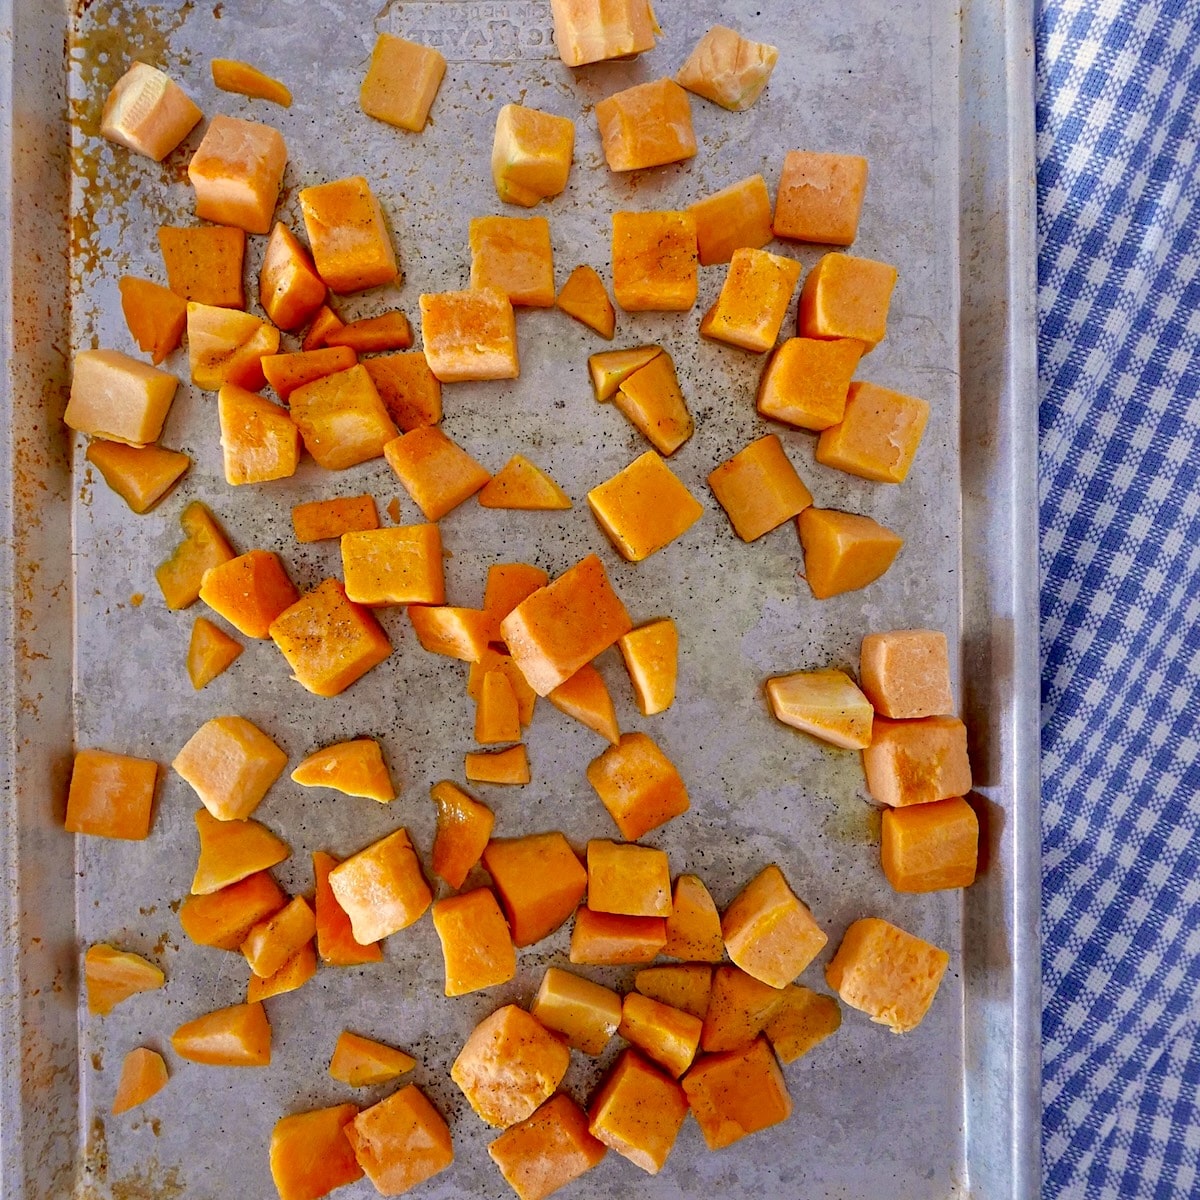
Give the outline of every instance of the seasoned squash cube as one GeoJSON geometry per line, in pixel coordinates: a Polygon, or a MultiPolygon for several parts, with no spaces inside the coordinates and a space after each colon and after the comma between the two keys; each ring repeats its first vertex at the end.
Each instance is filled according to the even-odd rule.
{"type": "Polygon", "coordinates": [[[587,845],[588,907],[595,912],[640,916],[665,917],[670,915],[672,907],[670,873],[667,854],[660,849],[628,843],[617,843],[602,839],[591,839],[587,845]]]}
{"type": "Polygon", "coordinates": [[[895,807],[932,802],[966,794],[971,789],[972,779],[967,747],[966,728],[962,721],[952,716],[937,716],[908,721],[895,721],[876,715],[873,725],[871,744],[862,752],[868,791],[880,803],[895,807]]]}
{"type": "Polygon", "coordinates": [[[293,528],[298,542],[305,543],[342,537],[348,533],[357,533],[377,530],[379,526],[378,512],[374,498],[367,494],[350,497],[340,497],[323,501],[314,501],[294,506],[292,510],[293,528]]]}
{"type": "Polygon", "coordinates": [[[929,630],[896,630],[867,635],[863,638],[860,653],[860,675],[862,689],[880,716],[895,719],[908,719],[953,713],[954,703],[950,679],[948,643],[944,632],[929,630]]]}
{"type": "Polygon", "coordinates": [[[765,87],[778,59],[778,50],[774,46],[749,40],[727,27],[716,24],[703,36],[677,74],[676,79],[681,86],[731,111],[744,111],[753,105],[765,87]]]}
{"type": "Polygon", "coordinates": [[[469,241],[472,258],[470,284],[473,289],[491,289],[505,295],[513,306],[548,307],[553,306],[555,293],[553,260],[549,226],[545,218],[536,217],[524,218],[490,216],[471,219],[469,230],[469,241]]]}
{"type": "Polygon", "coordinates": [[[565,188],[572,161],[575,136],[574,121],[517,104],[506,104],[498,111],[491,157],[492,178],[501,201],[531,207],[541,200],[557,195],[565,188]]]}
{"type": "Polygon", "coordinates": [[[424,352],[431,371],[442,382],[517,378],[519,374],[515,319],[511,302],[505,294],[494,289],[473,288],[466,291],[422,294],[419,298],[424,352]]]}
{"type": "Polygon", "coordinates": [[[675,623],[670,617],[644,624],[622,636],[617,643],[630,678],[639,711],[645,715],[652,715],[664,711],[673,703],[676,686],[678,658],[678,635],[675,623]]]}
{"type": "Polygon", "coordinates": [[[344,1030],[339,1036],[330,1062],[329,1073],[332,1078],[353,1087],[372,1086],[388,1082],[412,1070],[417,1064],[417,1060],[403,1051],[344,1030]]]}
{"type": "Polygon", "coordinates": [[[769,678],[766,685],[767,696],[774,716],[783,723],[843,749],[862,749],[870,744],[874,711],[869,701],[846,673],[835,669],[816,670],[769,678]]]}
{"type": "Polygon", "coordinates": [[[400,273],[395,253],[379,202],[365,177],[353,176],[300,190],[298,197],[317,272],[328,287],[336,293],[349,293],[397,281],[400,273]]]}
{"type": "Polygon", "coordinates": [[[767,1040],[760,1036],[745,1048],[701,1057],[683,1079],[682,1084],[689,1105],[710,1150],[722,1149],[748,1135],[785,1121],[792,1113],[792,1104],[781,1069],[767,1040]]]}
{"type": "Polygon", "coordinates": [[[688,1112],[687,1098],[680,1085],[633,1050],[625,1050],[589,1106],[589,1129],[593,1136],[651,1175],[657,1174],[665,1164],[688,1112]]]}
{"type": "Polygon", "coordinates": [[[742,541],[753,541],[793,517],[812,504],[812,495],[793,467],[776,435],[768,434],[752,442],[709,474],[707,481],[742,541]]]}
{"type": "Polygon", "coordinates": [[[626,840],[636,840],[651,830],[688,810],[689,800],[686,788],[676,767],[645,733],[634,732],[622,735],[620,743],[610,748],[589,764],[586,775],[626,840]]]}
{"type": "Polygon", "coordinates": [[[431,787],[430,794],[437,808],[437,828],[432,853],[432,869],[454,889],[460,888],[472,868],[478,863],[491,835],[495,819],[491,810],[449,781],[440,781],[431,787]]]}
{"type": "Polygon", "coordinates": [[[204,575],[200,590],[200,599],[245,636],[266,640],[272,622],[299,597],[277,554],[262,550],[254,550],[211,568],[204,575]]]}
{"type": "Polygon", "coordinates": [[[570,916],[586,892],[588,875],[564,836],[557,831],[514,838],[491,839],[483,850],[482,860],[498,891],[516,946],[521,947],[533,944],[552,933],[570,916]]]}
{"type": "Polygon", "coordinates": [[[697,145],[692,123],[689,98],[683,88],[668,77],[635,85],[613,94],[596,103],[595,111],[605,158],[611,170],[620,172],[644,169],[686,160],[696,155],[697,145]]]}
{"type": "Polygon", "coordinates": [[[377,1104],[361,1112],[344,1129],[358,1163],[381,1195],[396,1197],[451,1166],[454,1156],[449,1128],[444,1119],[416,1085],[409,1084],[377,1104]]]}
{"type": "Polygon", "coordinates": [[[479,502],[483,507],[536,511],[555,511],[571,509],[572,505],[569,497],[549,475],[519,453],[513,456],[501,471],[491,478],[479,493],[479,502]]]}
{"type": "Polygon", "coordinates": [[[863,343],[867,352],[885,337],[891,296],[898,276],[897,268],[885,263],[838,253],[824,255],[812,269],[804,282],[799,303],[797,332],[801,337],[820,338],[853,338],[863,343]]]}
{"type": "Polygon", "coordinates": [[[355,352],[347,347],[323,347],[313,350],[281,353],[264,356],[260,363],[267,383],[275,390],[282,402],[287,403],[292,393],[298,388],[356,365],[357,359],[355,352]]]}
{"type": "Polygon", "coordinates": [[[575,1180],[599,1163],[606,1153],[606,1147],[589,1133],[587,1116],[567,1094],[560,1093],[549,1100],[525,1120],[509,1128],[488,1146],[488,1152],[520,1200],[543,1200],[575,1180]]]}
{"type": "Polygon", "coordinates": [[[765,1033],[780,1061],[785,1064],[795,1061],[838,1030],[841,1024],[841,1008],[833,997],[793,984],[783,989],[784,1001],[765,1026],[765,1033]]]}
{"type": "Polygon", "coordinates": [[[353,1149],[344,1132],[359,1112],[358,1105],[346,1103],[335,1106],[285,1116],[276,1123],[271,1136],[269,1155],[271,1174],[281,1200],[316,1200],[333,1190],[362,1178],[363,1172],[356,1159],[353,1149]]]}
{"type": "Polygon", "coordinates": [[[329,876],[340,860],[324,852],[314,852],[312,856],[314,880],[314,908],[317,930],[316,934],[317,948],[322,961],[333,966],[351,966],[380,961],[383,952],[376,943],[362,944],[354,938],[350,919],[338,901],[329,882],[329,876]]]}
{"type": "Polygon", "coordinates": [[[168,1078],[165,1062],[157,1052],[141,1047],[129,1052],[124,1059],[111,1111],[115,1116],[142,1105],[166,1085],[168,1078]]]}
{"type": "Polygon", "coordinates": [[[70,396],[62,419],[71,428],[88,435],[140,447],[157,440],[179,384],[177,378],[117,351],[105,350],[88,350],[77,353],[74,358],[70,396]]]}
{"type": "Polygon", "coordinates": [[[614,299],[625,311],[686,311],[694,305],[698,290],[698,253],[695,217],[689,212],[671,211],[647,212],[614,212],[612,220],[612,267],[614,299]]]}
{"type": "Polygon", "coordinates": [[[782,988],[793,981],[816,956],[829,940],[814,919],[809,909],[797,898],[777,865],[769,864],[746,886],[726,909],[722,917],[722,930],[727,951],[732,961],[749,975],[773,987],[782,988]]]}
{"type": "Polygon", "coordinates": [[[477,704],[474,731],[475,740],[482,745],[491,745],[520,741],[522,728],[517,698],[507,674],[501,668],[495,668],[484,673],[477,704]]]}
{"type": "Polygon", "coordinates": [[[802,269],[798,261],[761,250],[742,247],[734,250],[721,292],[701,321],[700,332],[703,336],[758,353],[770,350],[775,344],[802,269]]]}
{"type": "Polygon", "coordinates": [[[194,815],[200,845],[198,861],[191,886],[192,895],[208,895],[279,863],[289,856],[289,847],[262,824],[252,820],[222,821],[212,816],[206,808],[200,808],[194,815]]]}
{"type": "Polygon", "coordinates": [[[229,485],[251,484],[289,477],[296,472],[300,455],[300,433],[287,411],[258,395],[228,383],[221,388],[218,397],[218,415],[225,476],[229,485]]]}
{"type": "Polygon", "coordinates": [[[656,356],[664,352],[660,346],[648,345],[622,350],[603,351],[589,356],[588,363],[589,372],[596,400],[602,402],[612,399],[624,381],[645,366],[656,356]]]}
{"type": "Polygon", "coordinates": [[[698,1049],[703,1022],[701,1018],[680,1010],[635,991],[625,994],[619,1034],[677,1079],[690,1067],[698,1049]]]}
{"type": "Polygon", "coordinates": [[[270,230],[287,160],[286,144],[279,131],[265,124],[219,114],[212,117],[205,135],[188,165],[188,175],[196,194],[196,216],[221,224],[232,225],[251,233],[267,234],[270,230]]]}
{"type": "Polygon", "coordinates": [[[611,478],[587,493],[588,503],[601,528],[621,555],[629,561],[639,562],[664,547],[687,531],[703,514],[703,508],[658,454],[652,450],[643,454],[611,478]]]}
{"type": "MultiPolygon", "coordinates": [[[[673,965],[646,967],[636,973],[634,983],[636,990],[643,995],[703,1020],[708,1007],[712,986],[712,967],[705,963],[682,963],[673,965]]],[[[664,953],[671,953],[665,947],[664,953]]]]}
{"type": "Polygon", "coordinates": [[[378,742],[371,738],[357,738],[327,746],[307,756],[291,774],[292,780],[302,786],[330,788],[343,794],[375,800],[380,803],[388,803],[395,799],[396,793],[378,742]]]}
{"type": "Polygon", "coordinates": [[[284,330],[294,331],[309,322],[325,302],[327,291],[326,283],[318,274],[312,258],[307,249],[287,226],[277,221],[268,240],[259,274],[259,301],[273,324],[284,330]]]}
{"type": "Polygon", "coordinates": [[[103,137],[159,162],[175,149],[202,118],[202,112],[178,85],[160,70],[140,61],[134,61],[113,87],[105,101],[99,130],[103,137]]]}
{"type": "Polygon", "coordinates": [[[216,717],[204,723],[177,754],[172,764],[177,773],[191,785],[209,812],[219,820],[242,820],[250,815],[286,766],[288,756],[270,738],[245,718],[235,716],[216,717]]]}
{"type": "Polygon", "coordinates": [[[761,249],[772,239],[772,208],[767,186],[762,176],[755,174],[690,204],[688,210],[696,220],[699,264],[706,266],[730,261],[735,250],[742,247],[761,249]]]}
{"type": "Polygon", "coordinates": [[[180,346],[186,323],[186,301],[160,285],[148,280],[126,275],[119,280],[122,310],[129,331],[141,350],[149,355],[156,366],[169,354],[180,346]]]}
{"type": "Polygon", "coordinates": [[[445,995],[450,996],[462,995],[507,982],[514,977],[516,970],[516,954],[507,923],[491,890],[484,886],[462,894],[442,898],[432,905],[432,920],[441,944],[445,970],[445,995]]]}
{"type": "Polygon", "coordinates": [[[438,50],[386,33],[380,33],[374,46],[369,67],[360,89],[360,105],[365,115],[411,132],[422,132],[446,70],[446,59],[438,50]]]}
{"type": "Polygon", "coordinates": [[[532,1014],[547,1028],[559,1034],[574,1048],[593,1057],[602,1054],[620,1024],[622,1008],[621,996],[611,989],[552,965],[547,968],[531,1008],[532,1014]]]}
{"type": "Polygon", "coordinates": [[[471,455],[435,426],[421,426],[391,440],[383,449],[387,461],[409,494],[430,522],[436,522],[486,485],[491,476],[471,455]]]}
{"type": "Polygon", "coordinates": [[[495,640],[499,640],[499,626],[501,621],[522,601],[535,591],[549,583],[549,576],[542,568],[526,563],[496,563],[489,566],[484,595],[484,608],[493,618],[496,628],[495,640]]]}
{"type": "Polygon", "coordinates": [[[192,382],[202,389],[217,390],[228,383],[256,392],[265,386],[262,358],[278,353],[281,335],[276,327],[248,313],[189,301],[187,307],[187,328],[189,369],[192,382]]]}
{"type": "Polygon", "coordinates": [[[701,1047],[707,1053],[734,1050],[749,1044],[782,1008],[787,998],[786,990],[775,988],[754,978],[736,967],[718,966],[713,972],[710,1002],[704,1018],[701,1047]]]}
{"type": "Polygon", "coordinates": [[[267,1067],[271,1060],[271,1029],[261,1002],[234,1005],[216,1010],[179,1026],[171,1036],[171,1046],[180,1057],[205,1065],[243,1067],[267,1067]]]}
{"type": "Polygon", "coordinates": [[[974,881],[977,868],[979,832],[978,819],[970,804],[960,796],[899,809],[885,809],[882,816],[881,861],[886,878],[896,891],[908,893],[919,893],[970,886],[974,881]]]}
{"type": "Polygon", "coordinates": [[[614,405],[663,456],[670,456],[693,434],[694,424],[678,381],[673,360],[666,352],[660,352],[644,365],[623,379],[613,398],[614,405]]]}
{"type": "Polygon", "coordinates": [[[776,237],[848,247],[855,239],[867,184],[868,164],[865,158],[852,155],[791,151],[785,157],[777,193],[773,230],[776,237]]]}
{"type": "Polygon", "coordinates": [[[843,418],[853,374],[863,353],[863,343],[849,338],[822,339],[798,337],[785,340],[770,358],[761,378],[757,398],[759,414],[800,428],[818,431],[834,426],[843,418]]]}
{"type": "Polygon", "coordinates": [[[797,516],[798,531],[804,553],[805,575],[815,598],[824,599],[849,591],[864,588],[882,576],[889,568],[903,545],[903,538],[869,517],[828,509],[819,509],[810,505],[797,516]]]}
{"type": "Polygon", "coordinates": [[[397,437],[398,433],[365,367],[360,364],[301,386],[290,394],[290,412],[310,454],[323,468],[339,470],[382,456],[386,445],[397,437]]]}
{"type": "Polygon", "coordinates": [[[406,611],[422,646],[428,651],[470,662],[480,661],[488,646],[487,638],[491,625],[490,619],[483,610],[452,606],[410,605],[406,611]]]}
{"type": "Polygon", "coordinates": [[[665,926],[662,918],[620,915],[596,912],[582,905],[577,911],[571,934],[569,958],[575,964],[609,966],[650,963],[662,950],[665,944],[665,926]]]}
{"type": "Polygon", "coordinates": [[[186,536],[176,547],[171,556],[156,568],[155,575],[168,608],[174,610],[188,607],[198,599],[203,577],[209,569],[235,557],[234,552],[210,511],[200,501],[192,501],[185,508],[179,520],[186,536]]]}
{"type": "Polygon", "coordinates": [[[373,353],[382,351],[407,350],[413,345],[412,329],[408,319],[402,311],[394,310],[371,318],[364,318],[347,323],[327,336],[325,340],[327,347],[352,349],[357,353],[373,353]]]}
{"type": "Polygon", "coordinates": [[[667,942],[663,952],[668,956],[685,961],[720,962],[724,957],[725,949],[719,912],[707,888],[699,877],[684,873],[676,879],[672,899],[672,910],[666,919],[667,942]]]}
{"type": "Polygon", "coordinates": [[[349,916],[355,940],[362,944],[375,942],[414,923],[432,903],[432,895],[406,830],[401,828],[351,856],[331,870],[329,884],[339,905],[349,916]]]}
{"type": "Polygon", "coordinates": [[[156,763],[144,759],[97,750],[82,750],[74,755],[64,826],[67,832],[128,840],[143,840],[148,836],[158,768],[156,763]]]}
{"type": "Polygon", "coordinates": [[[866,382],[850,383],[842,422],[824,430],[818,439],[815,454],[818,462],[873,481],[901,484],[907,476],[925,428],[930,410],[926,401],[866,382]]]}
{"type": "Polygon", "coordinates": [[[182,299],[220,307],[245,308],[243,274],[246,239],[245,231],[228,225],[181,227],[159,226],[157,235],[165,266],[170,290],[182,299]]]}
{"type": "Polygon", "coordinates": [[[323,304],[314,317],[302,341],[301,351],[309,351],[327,347],[326,339],[337,331],[343,328],[345,324],[340,318],[327,304],[323,304]]]}
{"type": "Polygon", "coordinates": [[[654,48],[656,36],[660,31],[649,0],[615,0],[602,8],[593,0],[551,0],[555,44],[563,63],[573,67],[601,61],[632,56],[654,48]]]}
{"type": "Polygon", "coordinates": [[[548,699],[556,708],[577,720],[615,745],[619,740],[620,734],[613,701],[602,676],[591,664],[585,664],[569,678],[549,693],[548,699]]]}
{"type": "Polygon", "coordinates": [[[254,974],[260,978],[269,978],[278,971],[314,937],[316,930],[314,914],[304,898],[297,895],[283,909],[253,926],[247,935],[241,949],[254,974]]]}
{"type": "Polygon", "coordinates": [[[427,524],[347,532],[341,538],[341,553],[346,593],[350,601],[371,606],[411,604],[443,605],[445,598],[442,541],[437,524],[427,524]]]}
{"type": "Polygon", "coordinates": [[[136,994],[161,988],[166,981],[162,970],[139,955],[129,952],[118,951],[110,945],[101,943],[89,947],[84,957],[84,979],[89,1014],[107,1015],[114,1007],[136,994]]]}
{"type": "Polygon", "coordinates": [[[180,923],[186,935],[195,943],[232,951],[238,950],[246,935],[254,925],[283,908],[288,900],[271,876],[263,870],[209,894],[188,896],[179,910],[180,923]]]}
{"type": "Polygon", "coordinates": [[[438,424],[442,416],[441,384],[431,370],[423,351],[409,351],[368,358],[363,363],[395,424],[404,433],[421,426],[438,424]]]}
{"type": "Polygon", "coordinates": [[[152,509],[171,489],[191,465],[190,456],[154,445],[134,446],[98,439],[89,444],[85,458],[98,470],[108,486],[126,502],[131,510],[140,515],[152,509]]]}

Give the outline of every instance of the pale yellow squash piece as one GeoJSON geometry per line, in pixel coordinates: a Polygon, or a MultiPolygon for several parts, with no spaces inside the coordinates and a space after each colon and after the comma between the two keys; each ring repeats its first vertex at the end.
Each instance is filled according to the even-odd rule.
{"type": "Polygon", "coordinates": [[[119,1003],[140,992],[159,989],[166,982],[163,971],[139,955],[129,952],[119,951],[107,944],[101,943],[88,948],[84,961],[84,977],[89,1013],[105,1016],[119,1003]]]}
{"type": "Polygon", "coordinates": [[[781,722],[843,749],[865,749],[871,742],[874,710],[869,700],[845,672],[833,668],[774,677],[767,681],[766,688],[773,714],[781,722]]]}

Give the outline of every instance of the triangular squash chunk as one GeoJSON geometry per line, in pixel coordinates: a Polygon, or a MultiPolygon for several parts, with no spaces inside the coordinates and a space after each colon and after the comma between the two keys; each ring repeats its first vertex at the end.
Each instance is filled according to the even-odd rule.
{"type": "Polygon", "coordinates": [[[651,360],[662,352],[661,347],[654,345],[646,345],[622,350],[603,351],[588,357],[588,367],[596,399],[601,402],[611,400],[625,379],[648,364],[651,360]]]}
{"type": "Polygon", "coordinates": [[[603,678],[592,664],[585,664],[568,679],[549,693],[548,698],[556,707],[594,731],[614,745],[618,744],[620,735],[612,699],[603,678]]]}
{"type": "Polygon", "coordinates": [[[330,1063],[329,1072],[334,1079],[353,1087],[371,1086],[388,1082],[412,1070],[416,1065],[416,1059],[400,1050],[344,1030],[339,1037],[330,1063]]]}
{"type": "Polygon", "coordinates": [[[373,739],[363,738],[336,744],[317,751],[303,760],[291,774],[292,780],[304,786],[332,788],[344,794],[368,798],[384,803],[394,800],[396,793],[383,759],[380,747],[373,739]]]}
{"type": "Polygon", "coordinates": [[[243,651],[244,646],[204,617],[197,617],[193,626],[187,654],[187,670],[194,689],[200,690],[227,669],[243,651]]]}
{"type": "Polygon", "coordinates": [[[200,855],[191,888],[192,895],[208,895],[283,861],[290,855],[289,846],[264,826],[253,820],[222,821],[213,816],[203,807],[194,814],[200,841],[200,855]]]}
{"type": "Polygon", "coordinates": [[[479,493],[478,500],[483,507],[528,510],[566,510],[572,507],[571,500],[559,485],[548,475],[520,454],[514,456],[502,470],[489,481],[479,493]]]}
{"type": "Polygon", "coordinates": [[[696,875],[684,874],[677,878],[674,886],[672,914],[666,920],[667,939],[663,953],[669,957],[696,962],[720,962],[724,957],[725,950],[719,913],[711,896],[703,882],[696,875]]]}
{"type": "Polygon", "coordinates": [[[602,280],[594,269],[587,265],[580,265],[573,270],[557,296],[555,303],[558,308],[607,339],[612,339],[615,329],[615,311],[602,280]]]}
{"type": "Polygon", "coordinates": [[[478,863],[489,840],[494,826],[494,815],[488,807],[471,797],[451,782],[441,781],[431,787],[431,796],[437,807],[437,826],[432,857],[433,870],[454,889],[460,888],[470,870],[478,863]]]}

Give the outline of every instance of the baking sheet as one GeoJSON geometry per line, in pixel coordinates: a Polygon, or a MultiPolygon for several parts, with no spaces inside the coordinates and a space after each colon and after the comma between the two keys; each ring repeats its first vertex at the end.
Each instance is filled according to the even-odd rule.
{"type": "MultiPolygon", "coordinates": [[[[486,168],[495,108],[511,99],[577,117],[576,164],[566,193],[548,206],[559,282],[577,261],[608,271],[608,214],[614,209],[676,207],[759,170],[773,190],[784,148],[855,149],[871,159],[871,181],[855,251],[901,267],[888,336],[858,375],[929,398],[934,413],[910,480],[898,490],[854,480],[812,462],[810,435],[775,427],[820,504],[869,513],[906,535],[904,553],[878,585],[823,604],[808,596],[790,524],[748,547],[737,541],[703,481],[710,468],[766,428],[752,410],[760,359],[696,339],[695,321],[720,288],[721,268],[704,269],[694,313],[621,315],[615,346],[660,340],[675,356],[698,429],[671,464],[707,509],[691,532],[641,565],[622,564],[591,521],[582,495],[643,449],[617,413],[591,400],[584,361],[600,342],[556,312],[520,313],[521,380],[446,387],[444,428],[493,471],[523,451],[561,480],[577,504],[570,514],[518,514],[465,505],[443,521],[450,602],[478,604],[488,563],[528,558],[556,574],[588,551],[600,553],[636,621],[674,615],[682,637],[679,699],[666,715],[640,718],[612,651],[600,659],[624,729],[645,729],[682,768],[694,809],[645,839],[669,851],[673,870],[701,873],[722,906],[765,861],[778,861],[832,939],[800,981],[825,990],[821,970],[851,919],[878,913],[951,951],[951,969],[921,1029],[899,1039],[848,1010],[840,1033],[785,1071],[797,1112],[789,1122],[712,1156],[689,1121],[664,1172],[653,1180],[615,1155],[571,1189],[577,1197],[755,1191],[768,1196],[1036,1196],[1036,710],[1033,497],[1027,10],[929,0],[903,7],[858,0],[787,22],[745,0],[711,13],[663,3],[661,44],[636,62],[567,71],[552,54],[545,3],[394,3],[370,18],[350,4],[85,5],[73,14],[7,7],[4,89],[10,277],[6,281],[10,421],[2,469],[11,528],[0,552],[14,627],[4,715],[12,756],[3,863],[4,1042],[21,1048],[3,1067],[4,1195],[271,1197],[265,1147],[279,1115],[349,1097],[324,1071],[342,1026],[406,1047],[422,1061],[415,1078],[452,1122],[458,1162],[422,1189],[427,1196],[509,1195],[484,1150],[490,1137],[445,1073],[474,1022],[504,1001],[528,1002],[547,962],[565,962],[567,930],[524,952],[513,984],[451,1001],[441,996],[441,957],[428,920],[388,940],[380,967],[322,971],[299,992],[269,1001],[275,1060],[267,1072],[206,1069],[168,1055],[173,1080],[147,1107],[117,1120],[107,1116],[122,1054],[138,1043],[162,1049],[179,1022],[244,996],[242,959],[190,945],[173,913],[195,866],[194,795],[166,771],[147,843],[73,842],[58,829],[72,740],[167,762],[207,717],[235,711],[258,723],[296,759],[322,743],[363,733],[380,737],[402,793],[388,808],[279,782],[255,815],[290,841],[294,856],[275,873],[290,891],[310,888],[309,851],[348,853],[403,823],[427,857],[434,826],[428,784],[460,773],[473,719],[460,665],[423,653],[399,613],[384,614],[396,653],[342,697],[321,702],[293,684],[273,646],[252,644],[227,675],[194,694],[181,667],[192,616],[164,610],[151,571],[178,539],[177,515],[190,497],[209,501],[239,548],[279,549],[300,587],[337,572],[337,546],[296,547],[287,510],[297,500],[368,490],[419,517],[382,463],[331,476],[307,462],[294,480],[234,492],[222,480],[213,398],[183,385],[162,439],[195,459],[185,483],[151,515],[137,519],[88,472],[59,429],[68,347],[129,346],[116,290],[122,272],[161,277],[154,227],[193,220],[185,166],[199,131],[160,168],[95,138],[99,102],[133,56],[167,67],[205,109],[266,120],[284,131],[291,156],[279,216],[299,228],[295,191],[317,181],[364,172],[380,194],[406,275],[402,287],[345,300],[343,315],[367,315],[395,302],[414,317],[418,293],[466,285],[468,219],[498,210],[486,168]],[[965,896],[897,897],[883,881],[857,756],[825,750],[770,720],[760,692],[767,674],[830,664],[854,667],[862,632],[911,625],[941,626],[964,648],[956,674],[987,814],[987,871],[965,896]],[[782,48],[766,95],[747,115],[693,102],[701,153],[691,163],[619,179],[605,169],[589,105],[614,89],[673,71],[714,19],[782,48]],[[417,138],[366,120],[356,94],[375,33],[382,28],[439,46],[451,62],[428,129],[417,138]],[[84,946],[102,939],[150,955],[170,982],[97,1021],[78,1008],[76,973],[84,946]],[[290,83],[297,101],[290,111],[213,91],[209,57],[245,57],[290,83]],[[60,74],[68,31],[69,88],[60,74]]],[[[612,831],[582,772],[604,744],[544,703],[527,737],[535,780],[527,789],[473,788],[496,810],[499,835],[561,827],[576,845],[612,831]]],[[[565,1087],[584,1101],[599,1068],[576,1057],[565,1087]]],[[[625,983],[632,972],[584,969],[604,982],[625,983]]],[[[783,247],[809,266],[819,250],[783,247]]],[[[340,1194],[373,1195],[365,1180],[340,1194]]]]}

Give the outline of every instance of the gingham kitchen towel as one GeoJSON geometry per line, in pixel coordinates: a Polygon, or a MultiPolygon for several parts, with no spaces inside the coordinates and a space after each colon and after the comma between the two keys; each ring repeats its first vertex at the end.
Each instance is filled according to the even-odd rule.
{"type": "Polygon", "coordinates": [[[1043,1148],[1046,1197],[1132,1198],[1200,1196],[1200,623],[1200,0],[1042,0],[1037,16],[1038,94],[1040,453],[1043,697],[1043,1148]]]}

